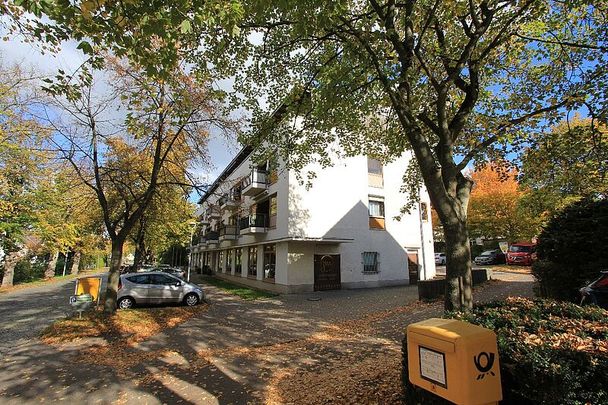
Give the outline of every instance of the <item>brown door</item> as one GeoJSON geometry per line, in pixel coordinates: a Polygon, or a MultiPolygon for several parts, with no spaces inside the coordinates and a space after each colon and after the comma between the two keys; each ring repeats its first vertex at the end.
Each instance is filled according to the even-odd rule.
{"type": "Polygon", "coordinates": [[[340,255],[314,255],[314,291],[341,289],[340,266],[340,255]]]}
{"type": "Polygon", "coordinates": [[[417,284],[418,278],[419,263],[418,258],[418,254],[416,253],[408,253],[408,261],[409,279],[409,283],[412,284],[417,284]]]}

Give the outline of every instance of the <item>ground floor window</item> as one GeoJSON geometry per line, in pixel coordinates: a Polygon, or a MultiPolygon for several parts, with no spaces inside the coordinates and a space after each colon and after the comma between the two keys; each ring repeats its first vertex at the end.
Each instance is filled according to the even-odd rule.
{"type": "Polygon", "coordinates": [[[264,258],[263,256],[264,262],[264,279],[274,280],[275,276],[276,256],[276,244],[270,244],[268,245],[264,245],[264,258]]]}
{"type": "Polygon", "coordinates": [[[378,273],[379,256],[379,252],[362,252],[363,264],[363,272],[368,273],[378,273]]]}
{"type": "Polygon", "coordinates": [[[232,273],[232,268],[233,268],[232,264],[232,260],[233,252],[230,248],[228,251],[227,249],[226,268],[226,272],[228,273],[232,273]]]}
{"type": "Polygon", "coordinates": [[[248,275],[251,276],[257,276],[257,247],[253,246],[255,247],[249,247],[248,252],[248,275]]]}
{"type": "Polygon", "coordinates": [[[218,257],[218,269],[220,272],[224,272],[225,265],[224,258],[225,256],[224,251],[220,251],[218,257]]]}
{"type": "Polygon", "coordinates": [[[242,250],[241,248],[237,248],[236,250],[235,248],[235,273],[237,274],[241,274],[242,270],[242,250]]]}

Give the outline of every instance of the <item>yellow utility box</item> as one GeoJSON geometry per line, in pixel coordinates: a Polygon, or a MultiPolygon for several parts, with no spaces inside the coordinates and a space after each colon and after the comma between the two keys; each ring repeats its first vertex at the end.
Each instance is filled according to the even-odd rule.
{"type": "Polygon", "coordinates": [[[409,325],[407,329],[408,361],[409,378],[411,383],[425,389],[454,403],[467,405],[496,403],[502,399],[502,394],[496,337],[495,333],[488,329],[462,321],[447,319],[432,318],[427,320],[409,325]]]}
{"type": "Polygon", "coordinates": [[[75,292],[75,296],[83,294],[89,294],[92,296],[93,302],[99,303],[101,284],[102,286],[102,278],[98,276],[94,276],[90,277],[84,277],[76,279],[75,292]]]}

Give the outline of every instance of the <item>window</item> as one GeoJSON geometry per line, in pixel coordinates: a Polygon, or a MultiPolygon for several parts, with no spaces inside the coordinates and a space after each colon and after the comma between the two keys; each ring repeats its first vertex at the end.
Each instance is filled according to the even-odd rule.
{"type": "Polygon", "coordinates": [[[269,279],[274,280],[275,276],[276,256],[276,244],[268,244],[270,245],[265,245],[263,250],[264,252],[263,262],[264,264],[264,279],[269,279]]]}
{"type": "Polygon", "coordinates": [[[421,204],[420,202],[421,220],[425,222],[428,221],[428,207],[427,203],[423,202],[421,204]]]}
{"type": "Polygon", "coordinates": [[[232,261],[233,251],[231,250],[227,250],[226,270],[227,273],[232,273],[232,261]]]}
{"type": "Polygon", "coordinates": [[[218,260],[218,268],[221,273],[222,271],[223,273],[225,264],[224,259],[224,251],[220,251],[219,253],[218,260]]]}
{"type": "Polygon", "coordinates": [[[269,227],[272,228],[276,228],[277,208],[277,198],[275,194],[274,196],[270,197],[269,202],[269,227]]]}
{"type": "Polygon", "coordinates": [[[385,215],[384,200],[380,197],[369,197],[368,209],[369,217],[369,223],[370,229],[385,229],[385,221],[384,217],[385,215]]]}
{"type": "Polygon", "coordinates": [[[363,262],[363,273],[377,273],[379,270],[379,252],[362,252],[363,262]]]}
{"type": "Polygon", "coordinates": [[[241,248],[237,248],[236,250],[235,248],[235,273],[237,274],[241,274],[242,270],[242,250],[241,248]]]}
{"type": "Polygon", "coordinates": [[[235,215],[231,215],[228,220],[228,225],[233,225],[231,226],[237,225],[237,216],[235,215]]]}
{"type": "Polygon", "coordinates": [[[127,280],[133,283],[140,284],[150,284],[150,279],[149,275],[135,275],[137,276],[132,276],[127,278],[127,280]]]}
{"type": "Polygon", "coordinates": [[[151,284],[160,285],[174,285],[179,282],[179,281],[169,276],[158,274],[157,274],[150,275],[151,279],[150,285],[151,284]]]}
{"type": "Polygon", "coordinates": [[[248,276],[256,277],[257,275],[257,247],[253,246],[255,247],[249,247],[248,252],[248,276]]]}
{"type": "Polygon", "coordinates": [[[369,216],[372,217],[381,217],[383,218],[385,214],[384,211],[384,201],[374,200],[369,199],[369,216]]]}
{"type": "Polygon", "coordinates": [[[382,164],[379,160],[369,157],[367,158],[368,168],[368,173],[373,174],[382,175],[383,173],[383,168],[382,164]]]}
{"type": "Polygon", "coordinates": [[[367,164],[368,162],[368,186],[378,188],[383,188],[383,167],[381,162],[376,159],[368,157],[367,164]]]}

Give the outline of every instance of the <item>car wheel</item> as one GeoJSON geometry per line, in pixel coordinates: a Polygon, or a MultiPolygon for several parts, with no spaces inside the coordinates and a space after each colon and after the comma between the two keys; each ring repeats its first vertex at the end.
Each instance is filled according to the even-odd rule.
{"type": "Polygon", "coordinates": [[[196,294],[192,293],[188,293],[184,298],[184,303],[188,306],[196,306],[199,302],[199,298],[196,294]]]}
{"type": "Polygon", "coordinates": [[[135,303],[134,299],[130,297],[124,297],[120,299],[119,299],[117,303],[118,308],[121,309],[125,310],[126,309],[130,309],[134,307],[135,303]]]}

